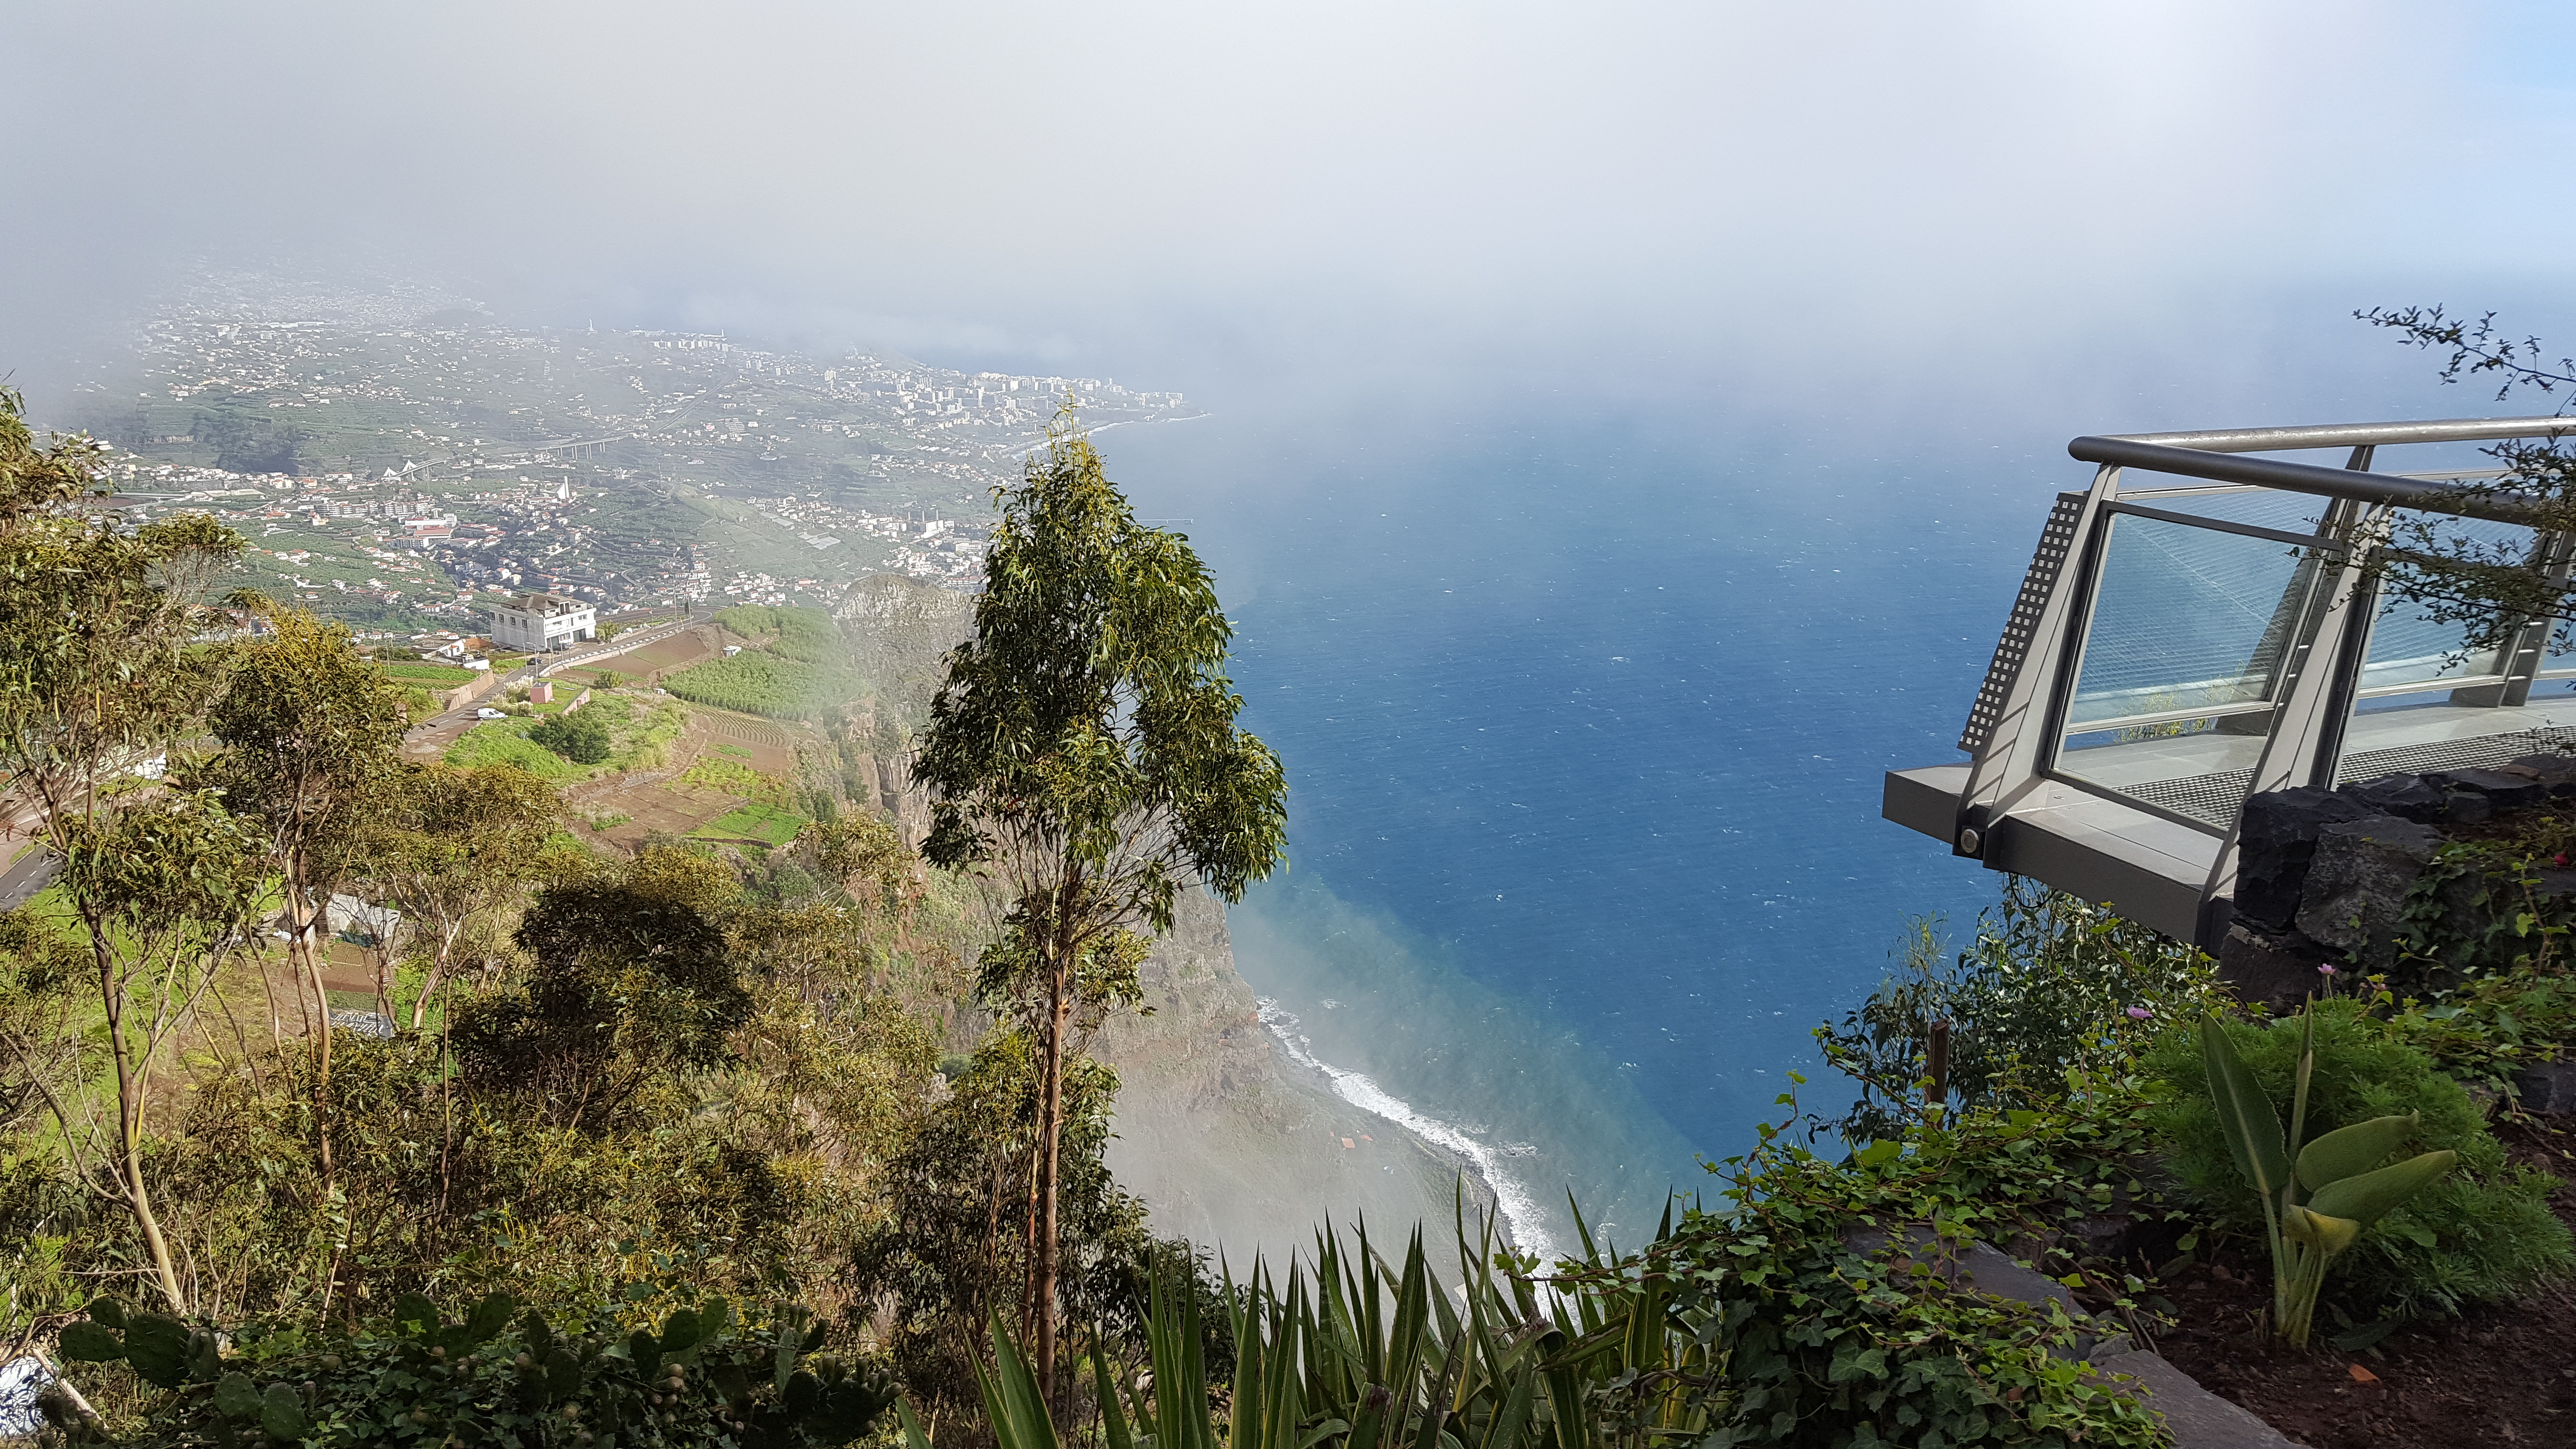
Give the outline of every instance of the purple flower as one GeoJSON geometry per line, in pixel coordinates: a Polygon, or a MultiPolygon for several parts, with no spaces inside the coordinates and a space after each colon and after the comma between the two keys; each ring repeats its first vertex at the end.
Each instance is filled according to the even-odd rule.
{"type": "Polygon", "coordinates": [[[2132,1005],[2126,1008],[2126,1014],[2135,1020],[2144,1021],[2152,1019],[2153,1013],[2149,1008],[2141,1005],[2132,1005]]]}
{"type": "Polygon", "coordinates": [[[2320,974],[2331,977],[2337,973],[2337,969],[2332,963],[2321,963],[2317,968],[2320,974]]]}

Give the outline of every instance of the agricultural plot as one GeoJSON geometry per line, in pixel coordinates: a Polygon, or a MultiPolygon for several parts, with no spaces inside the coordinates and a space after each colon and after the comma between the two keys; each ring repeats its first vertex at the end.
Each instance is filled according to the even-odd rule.
{"type": "Polygon", "coordinates": [[[713,657],[715,650],[701,633],[694,629],[601,661],[600,666],[630,676],[642,676],[661,670],[683,667],[713,657]]]}
{"type": "Polygon", "coordinates": [[[691,837],[705,840],[755,844],[769,848],[781,847],[793,839],[806,823],[805,817],[776,806],[751,802],[733,810],[691,831],[691,837]]]}
{"type": "Polygon", "coordinates": [[[694,836],[702,827],[745,806],[741,796],[716,787],[675,781],[618,791],[610,798],[624,819],[598,832],[598,838],[630,852],[654,835],[675,837],[694,836]]]}
{"type": "Polygon", "coordinates": [[[739,655],[707,661],[664,678],[663,684],[672,694],[694,703],[774,718],[797,719],[814,717],[857,694],[857,681],[844,670],[748,650],[739,655]]]}

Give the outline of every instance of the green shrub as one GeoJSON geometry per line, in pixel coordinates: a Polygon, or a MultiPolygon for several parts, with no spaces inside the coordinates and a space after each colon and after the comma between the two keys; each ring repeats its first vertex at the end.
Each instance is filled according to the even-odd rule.
{"type": "Polygon", "coordinates": [[[1946,965],[1934,920],[1915,920],[1903,948],[1905,970],[1885,980],[1862,1007],[1816,1033],[1830,1063],[1862,1084],[1863,1096],[1837,1126],[1855,1142],[1896,1135],[1922,1098],[1915,1085],[1928,1073],[1928,1043],[1935,1021],[1951,1023],[1948,1092],[1955,1109],[2032,1107],[2064,1094],[2070,1071],[2087,1076],[2120,1075],[2167,1021],[2196,1019],[2225,995],[2209,956],[2100,907],[2022,877],[2009,877],[2000,901],[1981,916],[1975,940],[1946,965]]]}
{"type": "MultiPolygon", "coordinates": [[[[1807,1150],[1789,1124],[1762,1124],[1756,1150],[1712,1167],[1725,1180],[1723,1209],[1689,1211],[1621,1276],[1655,1292],[1657,1315],[1694,1336],[1726,1371],[1708,1386],[1712,1432],[1689,1441],[1704,1446],[1877,1446],[1951,1444],[2146,1446],[2172,1442],[2145,1406],[2111,1379],[2119,1360],[2097,1369],[2078,1356],[2100,1325],[1956,1285],[1931,1263],[1969,1242],[2046,1242],[2125,1192],[2136,1202],[2146,1194],[2133,1169],[2147,1143],[2140,1099],[2123,1088],[2042,1110],[1971,1109],[1938,1126],[1917,1121],[1839,1162],[1807,1150]],[[1939,1241],[1901,1254],[1850,1236],[1855,1226],[1928,1224],[1939,1241]]],[[[1558,1272],[1557,1285],[1581,1295],[1616,1286],[1582,1269],[1558,1272]]]]}
{"type": "Polygon", "coordinates": [[[525,737],[528,726],[520,721],[484,721],[470,729],[445,751],[443,762],[457,767],[475,767],[501,763],[514,764],[547,781],[558,781],[579,778],[587,771],[525,737]]]}
{"type": "Polygon", "coordinates": [[[2576,1056],[2576,978],[2519,967],[2501,973],[2477,978],[2430,1000],[2402,999],[2384,989],[2377,993],[2376,1006],[2386,1012],[2391,1031],[2423,1049],[2441,1070],[2462,1082],[2476,1082],[2502,1094],[2516,1091],[2515,1082],[2527,1064],[2576,1056]]]}
{"type": "MultiPolygon", "coordinates": [[[[842,1445],[866,1434],[897,1394],[890,1381],[816,1354],[826,1335],[802,1309],[787,1308],[755,1322],[740,1322],[722,1297],[675,1309],[655,1328],[626,1326],[604,1311],[555,1320],[495,1293],[452,1322],[421,1294],[404,1294],[389,1318],[350,1332],[245,1325],[231,1333],[233,1354],[206,1329],[102,1300],[61,1334],[62,1355],[72,1362],[126,1362],[144,1383],[168,1392],[131,1446],[208,1445],[237,1449],[259,1444],[480,1443],[577,1446],[729,1443],[779,1449],[842,1445]]],[[[57,1399],[46,1406],[62,1429],[80,1429],[67,1404],[57,1399]]]]}
{"type": "MultiPolygon", "coordinates": [[[[2356,1318],[2454,1313],[2468,1303],[2510,1300],[2576,1262],[2567,1229],[2548,1207],[2555,1181],[2544,1174],[2508,1167],[2504,1151],[2462,1089],[2353,1000],[2338,998],[2315,1006],[2316,1065],[2308,1094],[2307,1137],[2377,1117],[2421,1113],[2422,1127],[2404,1153],[2449,1149],[2460,1154],[2458,1169],[2373,1225],[2339,1262],[2321,1300],[2356,1318]]],[[[2143,1066],[2156,1083],[2160,1103],[2152,1119],[2185,1195],[2226,1227],[2260,1234],[2264,1220],[2261,1205],[2238,1171],[2209,1096],[2201,1048],[2193,1029],[2176,1027],[2157,1039],[2143,1066]]],[[[2276,1102],[2292,1101],[2301,1030],[2297,1018],[2265,1024],[2231,1023],[2226,1032],[2260,1087],[2276,1102]]]]}
{"type": "Polygon", "coordinates": [[[611,751],[609,727],[605,721],[587,712],[549,715],[528,731],[526,738],[578,764],[598,764],[607,760],[611,751]]]}

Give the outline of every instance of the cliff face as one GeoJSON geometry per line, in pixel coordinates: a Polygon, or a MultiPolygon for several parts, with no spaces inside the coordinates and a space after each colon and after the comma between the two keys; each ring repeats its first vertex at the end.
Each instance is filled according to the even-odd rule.
{"type": "MultiPolygon", "coordinates": [[[[1397,1241],[1419,1221],[1434,1244],[1444,1242],[1463,1180],[1471,1222],[1492,1200],[1458,1158],[1343,1100],[1324,1077],[1287,1059],[1258,1017],[1253,991],[1236,970],[1223,906],[1200,891],[1184,892],[1177,922],[1142,968],[1149,1015],[1122,1015],[1104,1028],[1092,1050],[1122,1075],[1109,1162],[1120,1183],[1147,1201],[1156,1230],[1220,1250],[1240,1266],[1261,1251],[1276,1259],[1309,1242],[1318,1225],[1366,1217],[1376,1242],[1397,1241]]],[[[945,653],[971,629],[971,597],[886,574],[861,581],[836,611],[856,667],[875,692],[877,804],[895,815],[910,841],[926,826],[928,801],[912,787],[898,752],[924,726],[945,653]]]]}

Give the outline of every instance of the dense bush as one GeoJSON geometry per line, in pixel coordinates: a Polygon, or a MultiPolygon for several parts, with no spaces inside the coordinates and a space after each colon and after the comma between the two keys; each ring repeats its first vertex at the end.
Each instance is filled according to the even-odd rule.
{"type": "MultiPolygon", "coordinates": [[[[2462,1089],[2423,1053],[2366,1013],[2363,1003],[2346,997],[2314,1006],[2316,1065],[2309,1087],[2306,1138],[2381,1116],[2421,1113],[2421,1131],[2404,1153],[2446,1149],[2460,1153],[2459,1168],[2369,1228],[2357,1246],[2339,1260],[2321,1300],[2356,1318],[2452,1313],[2469,1303],[2508,1300],[2571,1266],[2570,1234],[2548,1207],[2554,1179],[2507,1165],[2504,1151],[2462,1089]]],[[[2185,1194],[2221,1222],[2242,1231],[2260,1231],[2263,1210],[2234,1163],[2210,1098],[2200,1046],[2194,1031],[2177,1027],[2159,1038],[2144,1061],[2161,1100],[2153,1119],[2185,1194]]],[[[2280,1104],[2293,1101],[2301,1025],[2293,1018],[2267,1024],[2231,1022],[2227,1033],[2265,1093],[2280,1104]]]]}
{"type": "MultiPolygon", "coordinates": [[[[245,1325],[227,1333],[233,1352],[207,1330],[101,1299],[60,1337],[69,1364],[118,1362],[155,1391],[147,1424],[120,1441],[131,1446],[361,1445],[410,1442],[613,1449],[617,1445],[740,1445],[747,1449],[796,1449],[843,1444],[865,1435],[896,1395],[892,1382],[818,1354],[826,1335],[801,1309],[786,1308],[746,1322],[720,1297],[673,1309],[654,1326],[631,1326],[606,1308],[550,1316],[494,1293],[454,1322],[416,1293],[398,1300],[389,1317],[355,1330],[245,1325]]],[[[83,1422],[69,1401],[56,1394],[45,1405],[57,1430],[88,1439],[104,1427],[83,1422]]],[[[636,1299],[656,1296],[646,1285],[632,1285],[636,1299]]]]}
{"type": "Polygon", "coordinates": [[[1854,1141],[1892,1135],[1920,1101],[1933,1023],[1951,1024],[1947,1093],[1957,1108],[2032,1106],[2063,1094],[2068,1073],[2121,1075],[2166,1019],[2196,1018],[2225,995],[2209,956],[2100,907],[2021,877],[2008,877],[2000,901],[1981,916],[1973,943],[1946,963],[1933,920],[1914,921],[1904,946],[1905,970],[1886,980],[1859,1009],[1816,1033],[1830,1062],[1862,1085],[1863,1095],[1838,1126],[1854,1141]]]}
{"type": "Polygon", "coordinates": [[[605,720],[590,712],[569,712],[547,716],[527,732],[528,739],[565,758],[579,764],[598,764],[607,760],[611,752],[610,731],[605,720]]]}
{"type": "MultiPolygon", "coordinates": [[[[1692,1212],[1622,1273],[1657,1291],[1659,1315],[1696,1336],[1726,1372],[1710,1385],[1706,1446],[1837,1446],[1960,1444],[2147,1446],[2168,1443],[2157,1418],[2109,1376],[2077,1356],[2090,1329],[2063,1314],[1961,1288],[1933,1266],[1968,1241],[2045,1243],[2119,1194],[2143,1192],[2134,1170],[2149,1144],[2135,1094],[2116,1091],[2044,1110],[1971,1109],[1946,1124],[1915,1123],[1838,1163],[1806,1150],[1783,1128],[1765,1125],[1756,1151],[1722,1164],[1724,1209],[1692,1212]],[[1936,1240],[1901,1253],[1853,1236],[1855,1226],[1929,1224],[1936,1240]]],[[[1575,1274],[1575,1282],[1597,1292],[1600,1275],[1575,1274]]]]}

